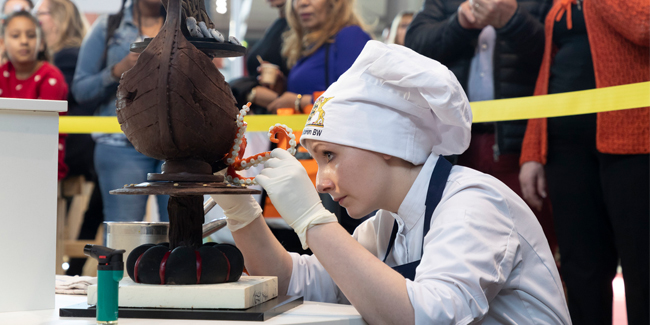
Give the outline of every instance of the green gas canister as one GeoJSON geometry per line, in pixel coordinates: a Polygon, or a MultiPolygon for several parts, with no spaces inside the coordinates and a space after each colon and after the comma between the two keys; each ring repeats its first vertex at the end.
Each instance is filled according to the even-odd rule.
{"type": "Polygon", "coordinates": [[[98,260],[97,277],[97,295],[96,316],[97,324],[117,324],[118,316],[118,305],[119,281],[123,278],[124,268],[123,255],[126,250],[119,250],[97,245],[86,245],[84,248],[84,254],[98,260]]]}

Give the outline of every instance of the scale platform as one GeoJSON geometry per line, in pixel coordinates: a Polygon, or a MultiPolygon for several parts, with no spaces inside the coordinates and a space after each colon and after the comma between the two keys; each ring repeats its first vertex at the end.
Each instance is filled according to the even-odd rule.
{"type": "MultiPolygon", "coordinates": [[[[279,296],[256,306],[245,309],[202,309],[180,308],[161,308],[139,307],[119,307],[118,312],[118,318],[139,318],[160,319],[217,320],[240,321],[266,321],[273,317],[281,314],[303,303],[303,297],[299,296],[279,296]]],[[[85,317],[92,318],[96,317],[96,307],[86,303],[82,303],[59,309],[59,317],[85,317]]]]}

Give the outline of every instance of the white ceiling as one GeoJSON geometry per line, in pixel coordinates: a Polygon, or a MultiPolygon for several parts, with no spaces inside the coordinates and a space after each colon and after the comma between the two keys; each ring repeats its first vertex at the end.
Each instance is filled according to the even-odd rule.
{"type": "MultiPolygon", "coordinates": [[[[380,33],[382,29],[389,24],[396,12],[403,10],[418,10],[424,0],[357,0],[357,6],[361,14],[367,22],[374,25],[375,32],[380,33]],[[388,12],[392,17],[386,17],[388,12]]],[[[278,17],[277,10],[270,8],[266,0],[253,0],[252,7],[248,21],[248,29],[247,38],[251,37],[254,38],[260,37],[265,29],[278,17]]],[[[110,13],[115,12],[120,9],[121,0],[73,0],[82,12],[101,13],[110,13]]],[[[218,29],[226,35],[229,23],[229,12],[223,15],[213,12],[212,16],[218,29]]],[[[214,0],[206,0],[207,7],[214,9],[214,0]]],[[[229,4],[232,1],[243,1],[241,0],[229,0],[229,4]]]]}

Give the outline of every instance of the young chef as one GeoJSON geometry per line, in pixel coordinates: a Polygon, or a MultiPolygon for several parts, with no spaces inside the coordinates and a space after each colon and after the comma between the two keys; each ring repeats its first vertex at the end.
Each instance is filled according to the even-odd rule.
{"type": "Polygon", "coordinates": [[[472,116],[468,100],[456,78],[445,66],[403,47],[370,41],[350,69],[317,100],[305,126],[301,142],[318,162],[317,190],[331,195],[356,219],[378,209],[376,215],[359,226],[352,237],[337,223],[336,217],[324,208],[305,170],[295,158],[282,149],[276,149],[256,179],[265,189],[283,218],[293,227],[305,247],[309,246],[315,255],[309,256],[286,252],[271,233],[261,216],[261,210],[251,196],[215,196],[216,201],[223,207],[237,245],[244,255],[247,269],[252,275],[278,275],[280,294],[303,295],[306,300],[351,303],[369,323],[465,324],[480,321],[484,324],[571,324],[559,275],[543,232],[532,211],[513,191],[493,177],[464,167],[452,166],[441,155],[461,154],[469,145],[472,116]]]}

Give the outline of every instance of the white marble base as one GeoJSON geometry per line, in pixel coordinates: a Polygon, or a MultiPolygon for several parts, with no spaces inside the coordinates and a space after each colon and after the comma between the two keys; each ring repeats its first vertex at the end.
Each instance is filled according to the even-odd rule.
{"type": "MultiPolygon", "coordinates": [[[[125,307],[187,308],[210,308],[233,309],[246,309],[276,297],[278,293],[278,286],[277,277],[265,276],[243,276],[236,282],[206,285],[158,285],[134,283],[130,278],[125,278],[120,282],[119,295],[119,307],[125,307]]],[[[97,301],[97,285],[88,286],[88,305],[95,305],[97,301]]]]}

